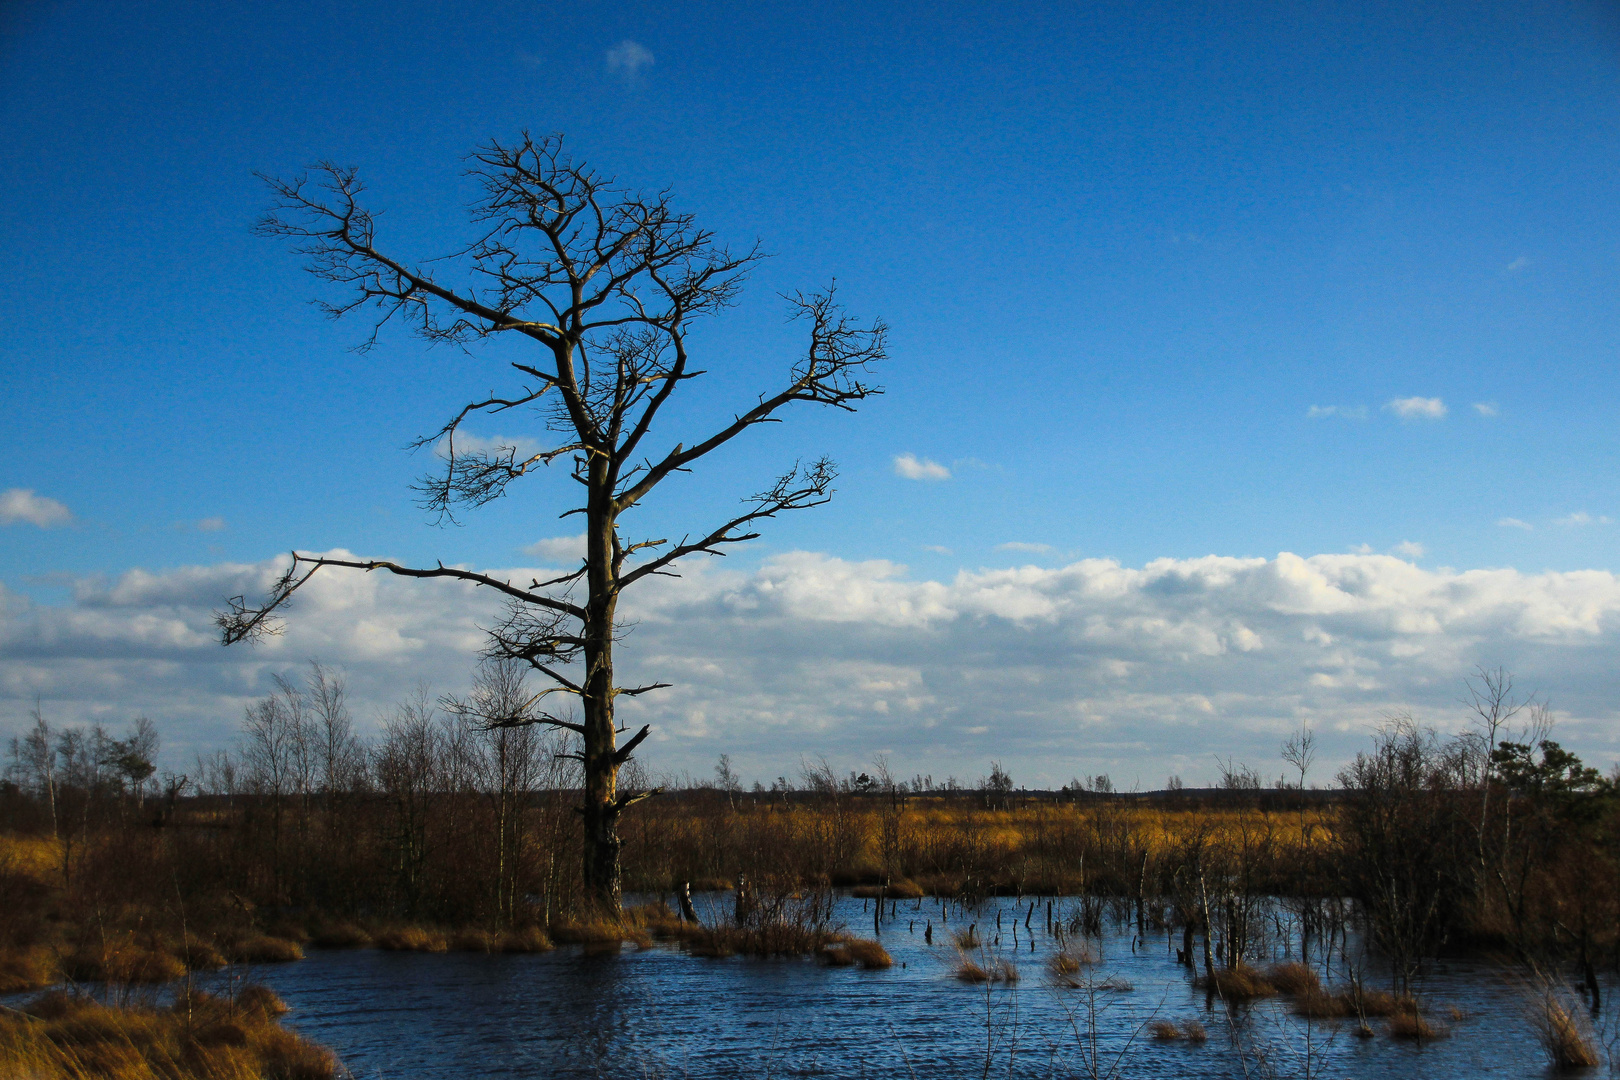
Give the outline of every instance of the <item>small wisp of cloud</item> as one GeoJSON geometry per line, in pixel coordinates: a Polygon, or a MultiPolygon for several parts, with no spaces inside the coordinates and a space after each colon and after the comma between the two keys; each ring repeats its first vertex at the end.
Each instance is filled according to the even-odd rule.
{"type": "Polygon", "coordinates": [[[625,39],[605,52],[605,65],[609,73],[623,78],[627,82],[635,80],[643,69],[654,64],[655,59],[651,51],[636,41],[625,39]]]}
{"type": "Polygon", "coordinates": [[[1406,398],[1398,398],[1391,401],[1386,405],[1387,409],[1403,420],[1439,420],[1446,417],[1448,410],[1441,398],[1427,398],[1414,396],[1406,398]]]}
{"type": "Polygon", "coordinates": [[[1476,402],[1471,406],[1479,416],[1486,418],[1493,418],[1499,416],[1500,412],[1499,406],[1493,402],[1476,402]]]}
{"type": "Polygon", "coordinates": [[[1505,517],[1498,520],[1496,524],[1500,527],[1519,529],[1525,531],[1534,531],[1534,526],[1530,523],[1514,517],[1505,517]]]}
{"type": "Polygon", "coordinates": [[[573,536],[562,536],[542,539],[521,549],[523,555],[555,561],[570,561],[584,558],[586,554],[586,535],[581,533],[573,536]]]}
{"type": "Polygon", "coordinates": [[[1042,554],[1049,553],[1052,549],[1051,545],[1043,543],[1033,542],[1012,541],[996,545],[995,551],[1016,552],[1035,554],[1042,554]]]}
{"type": "Polygon", "coordinates": [[[57,500],[36,494],[32,489],[12,488],[0,493],[0,525],[9,525],[25,523],[44,529],[65,525],[72,522],[73,516],[66,506],[57,500]]]}
{"type": "Polygon", "coordinates": [[[1518,273],[1531,265],[1531,260],[1526,256],[1520,255],[1503,267],[1503,272],[1510,274],[1518,273]]]}
{"type": "Polygon", "coordinates": [[[1409,541],[1402,541],[1392,549],[1393,553],[1408,559],[1414,559],[1421,558],[1426,552],[1425,546],[1419,542],[1409,541]]]}
{"type": "Polygon", "coordinates": [[[1335,417],[1350,420],[1366,420],[1368,413],[1365,406],[1330,406],[1311,405],[1306,414],[1308,418],[1315,419],[1335,417]]]}
{"type": "Polygon", "coordinates": [[[929,481],[941,481],[951,479],[951,471],[945,466],[931,459],[918,457],[910,452],[895,456],[893,460],[893,470],[895,474],[907,479],[929,481]]]}
{"type": "Polygon", "coordinates": [[[1577,511],[1562,518],[1556,519],[1553,524],[1563,527],[1572,528],[1594,525],[1605,525],[1612,524],[1612,519],[1607,516],[1595,516],[1583,511],[1577,511]]]}

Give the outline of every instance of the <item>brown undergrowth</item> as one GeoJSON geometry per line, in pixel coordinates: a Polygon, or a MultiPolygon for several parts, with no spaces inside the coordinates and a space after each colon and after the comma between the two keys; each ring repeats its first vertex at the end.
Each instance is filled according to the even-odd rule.
{"type": "Polygon", "coordinates": [[[181,994],[171,1007],[115,1007],[59,992],[48,993],[22,1010],[0,1011],[0,1075],[37,1080],[330,1080],[338,1074],[338,1062],[331,1052],[280,1026],[279,1019],[287,1006],[268,988],[248,987],[233,1000],[200,993],[181,994]]]}

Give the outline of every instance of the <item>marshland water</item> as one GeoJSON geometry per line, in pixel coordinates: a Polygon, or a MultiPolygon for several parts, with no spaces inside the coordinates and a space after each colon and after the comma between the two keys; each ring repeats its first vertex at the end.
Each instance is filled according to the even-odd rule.
{"type": "MultiPolygon", "coordinates": [[[[887,971],[832,966],[801,959],[697,958],[665,944],[588,953],[578,945],[527,956],[311,950],[303,962],[260,967],[247,974],[270,985],[291,1005],[290,1026],[335,1050],[355,1077],[365,1078],[567,1077],[1012,1076],[1443,1078],[1541,1076],[1549,1071],[1531,1022],[1531,989],[1515,970],[1480,959],[1430,962],[1416,990],[1441,1037],[1416,1041],[1390,1037],[1385,1019],[1370,1019],[1368,1037],[1354,1020],[1302,1020],[1281,997],[1228,1006],[1197,988],[1175,955],[1181,935],[1105,918],[1101,934],[1083,940],[1061,928],[1073,898],[1053,899],[1056,927],[1048,932],[1045,899],[1004,897],[971,908],[930,898],[886,903],[879,937],[895,962],[887,971]],[[1018,982],[964,983],[955,974],[963,955],[955,938],[971,924],[982,946],[968,955],[985,967],[1011,960],[1020,975],[1018,982]],[[1207,1041],[1160,1040],[1148,1030],[1155,1020],[1202,1023],[1207,1041]],[[1057,986],[1048,963],[1062,946],[1097,956],[1057,986]]],[[[1335,945],[1329,966],[1314,943],[1312,957],[1330,987],[1357,970],[1369,986],[1389,984],[1352,937],[1335,945]]],[[[1266,916],[1272,931],[1255,965],[1299,956],[1285,907],[1266,916]]],[[[842,896],[834,916],[853,932],[871,936],[875,901],[842,896]]],[[[723,919],[731,903],[726,893],[696,898],[705,921],[723,919]]]]}

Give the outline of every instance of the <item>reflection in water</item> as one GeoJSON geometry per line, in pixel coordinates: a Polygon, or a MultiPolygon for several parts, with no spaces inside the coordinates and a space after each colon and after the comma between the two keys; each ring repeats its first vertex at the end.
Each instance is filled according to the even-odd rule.
{"type": "MultiPolygon", "coordinates": [[[[1037,916],[1025,932],[1020,914],[1016,954],[1009,922],[1015,902],[1010,897],[973,912],[951,911],[948,931],[977,923],[990,955],[1014,959],[1022,979],[1016,984],[965,985],[951,975],[958,956],[941,924],[939,901],[903,902],[883,926],[882,940],[896,961],[893,970],[870,972],[797,960],[694,959],[666,946],[591,957],[570,946],[545,955],[441,955],[313,951],[305,962],[256,972],[294,1006],[291,1024],[337,1050],[358,1078],[566,1077],[982,1076],[1030,1077],[1090,1076],[1093,1053],[1105,1074],[1115,1055],[1126,1050],[1118,1076],[1195,1078],[1258,1075],[1253,1058],[1264,1052],[1277,1076],[1303,1076],[1307,1043],[1314,1062],[1311,1075],[1366,1078],[1525,1077],[1546,1072],[1513,976],[1482,963],[1452,962],[1435,968],[1422,991],[1453,1031],[1447,1038],[1416,1044],[1386,1037],[1356,1038],[1347,1022],[1304,1023],[1275,1000],[1227,1011],[1194,988],[1173,955],[1180,940],[1160,931],[1135,944],[1132,929],[1108,929],[1095,945],[1102,957],[1067,989],[1054,986],[1045,966],[1056,945],[1037,916]],[[1207,1044],[1154,1041],[1143,1030],[1154,1019],[1200,1020],[1210,1031],[1207,1044]],[[1454,1004],[1469,1015],[1454,1023],[1445,1010],[1454,1004]],[[934,945],[923,942],[927,918],[934,921],[934,945]],[[1006,928],[995,944],[998,906],[1006,928]]],[[[871,915],[860,900],[844,899],[838,914],[849,927],[870,933],[871,915]]]]}

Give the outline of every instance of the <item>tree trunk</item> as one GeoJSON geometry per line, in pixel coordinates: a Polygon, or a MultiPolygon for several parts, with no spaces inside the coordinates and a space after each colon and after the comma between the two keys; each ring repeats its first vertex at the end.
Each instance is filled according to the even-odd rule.
{"type": "Polygon", "coordinates": [[[611,498],[607,463],[602,455],[594,455],[588,467],[589,503],[587,512],[588,614],[584,629],[586,672],[583,699],[582,765],[584,773],[583,834],[583,885],[586,902],[607,916],[621,913],[619,815],[616,786],[617,770],[612,647],[616,599],[614,556],[614,522],[606,506],[611,498]]]}

